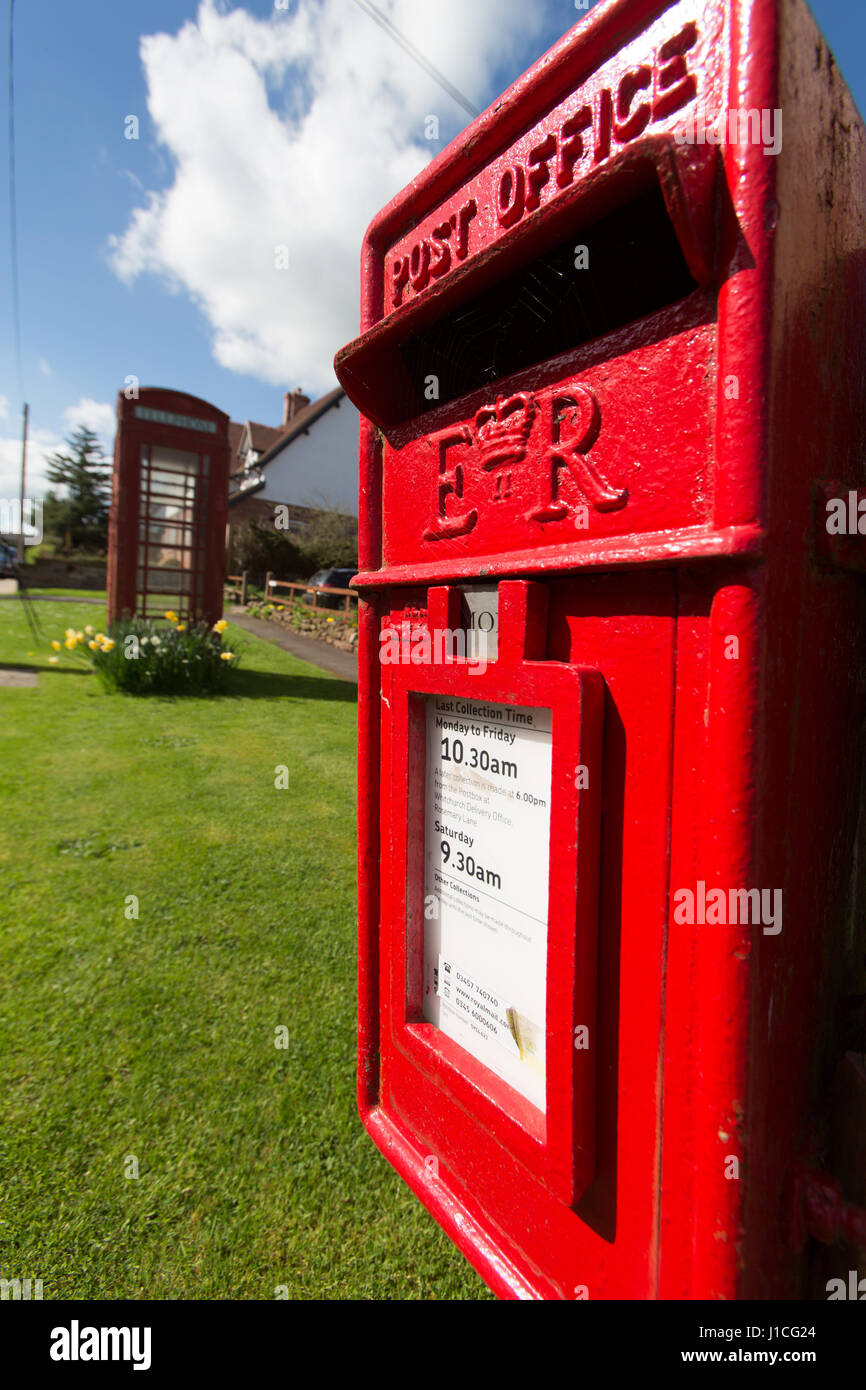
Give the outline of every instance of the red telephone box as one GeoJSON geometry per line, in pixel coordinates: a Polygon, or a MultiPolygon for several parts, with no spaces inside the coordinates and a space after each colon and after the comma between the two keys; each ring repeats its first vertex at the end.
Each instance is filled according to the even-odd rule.
{"type": "Polygon", "coordinates": [[[855,853],[863,760],[864,540],[828,544],[825,498],[863,488],[866,253],[863,125],[805,6],[797,0],[611,0],[595,9],[373,220],[362,249],[362,335],[337,355],[338,378],[361,411],[359,1107],[374,1140],[496,1293],[509,1297],[668,1299],[806,1297],[811,1249],[804,1172],[833,1158],[823,1146],[829,1084],[851,1038],[849,1000],[864,995],[863,856],[855,853]]]}
{"type": "Polygon", "coordinates": [[[108,578],[108,622],[126,615],[159,619],[168,608],[187,621],[213,623],[222,616],[229,465],[228,416],[198,397],[162,388],[140,388],[134,398],[118,392],[112,499],[109,520],[108,578]]]}

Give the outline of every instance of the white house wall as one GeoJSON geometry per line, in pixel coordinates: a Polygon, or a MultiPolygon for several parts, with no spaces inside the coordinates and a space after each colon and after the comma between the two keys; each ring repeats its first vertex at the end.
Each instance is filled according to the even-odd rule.
{"type": "Polygon", "coordinates": [[[301,434],[263,466],[265,481],[263,493],[269,499],[294,505],[326,508],[358,516],[358,445],[359,413],[345,395],[311,426],[308,434],[301,434]]]}

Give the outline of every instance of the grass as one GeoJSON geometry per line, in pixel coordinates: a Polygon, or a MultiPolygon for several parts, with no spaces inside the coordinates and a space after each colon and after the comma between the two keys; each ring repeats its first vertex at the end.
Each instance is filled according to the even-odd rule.
{"type": "MultiPolygon", "coordinates": [[[[55,597],[72,597],[101,602],[104,606],[106,600],[106,590],[89,590],[65,588],[43,588],[35,587],[31,589],[28,585],[27,594],[42,597],[48,596],[55,597]]],[[[4,601],[14,603],[17,607],[20,603],[17,594],[4,596],[4,601]]]]}
{"type": "MultiPolygon", "coordinates": [[[[0,1277],[43,1278],[45,1299],[271,1299],[282,1285],[293,1299],[485,1298],[484,1286],[371,1144],[355,1113],[354,688],[235,628],[225,634],[245,652],[230,695],[212,699],[135,699],[103,692],[93,675],[48,666],[48,645],[35,646],[20,604],[0,605],[0,664],[39,669],[38,688],[0,688],[0,1049],[4,1060],[0,1112],[0,1277]],[[277,766],[289,767],[289,790],[275,789],[277,766]],[[288,1029],[288,1049],[273,1045],[279,1027],[288,1029]]],[[[37,611],[48,638],[95,620],[92,607],[44,602],[37,611]]]]}

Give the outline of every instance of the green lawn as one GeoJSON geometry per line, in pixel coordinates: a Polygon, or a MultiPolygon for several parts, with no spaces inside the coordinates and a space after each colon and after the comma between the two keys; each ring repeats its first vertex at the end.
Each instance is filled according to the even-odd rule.
{"type": "MultiPolygon", "coordinates": [[[[273,1298],[283,1284],[293,1299],[484,1298],[486,1289],[375,1149],[359,1123],[354,1102],[355,961],[354,834],[355,689],[234,628],[224,635],[245,656],[231,695],[215,700],[138,699],[104,693],[93,675],[48,666],[49,647],[35,643],[18,602],[0,604],[0,665],[39,668],[39,688],[0,688],[0,1055],[0,1277],[42,1278],[45,1298],[273,1298]],[[288,765],[290,789],[275,790],[275,767],[288,765]],[[124,915],[130,894],[138,898],[138,920],[124,915]],[[288,1049],[273,1045],[278,1027],[288,1028],[288,1049]]],[[[35,604],[47,638],[105,618],[91,605],[35,604]]]]}
{"type": "MultiPolygon", "coordinates": [[[[106,590],[87,590],[67,588],[28,588],[26,592],[30,595],[42,597],[47,596],[55,596],[76,597],[91,601],[99,601],[104,605],[106,601],[106,590]]],[[[11,596],[3,596],[4,603],[10,602],[19,605],[20,601],[16,595],[11,596]]]]}

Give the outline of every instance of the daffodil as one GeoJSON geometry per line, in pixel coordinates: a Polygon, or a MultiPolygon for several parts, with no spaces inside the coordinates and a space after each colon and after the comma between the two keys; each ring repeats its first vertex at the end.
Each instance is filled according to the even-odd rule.
{"type": "Polygon", "coordinates": [[[75,634],[76,639],[79,643],[84,641],[84,633],[81,631],[77,631],[75,634]]]}
{"type": "Polygon", "coordinates": [[[56,651],[61,651],[61,643],[56,639],[51,641],[51,647],[56,651]]]}
{"type": "Polygon", "coordinates": [[[68,650],[74,650],[78,643],[78,639],[74,634],[66,638],[64,645],[68,650]]]}
{"type": "Polygon", "coordinates": [[[103,643],[106,639],[105,635],[99,632],[95,633],[95,640],[99,643],[103,643]]]}
{"type": "Polygon", "coordinates": [[[221,653],[221,660],[225,661],[229,661],[233,660],[234,654],[229,651],[225,651],[221,653]]]}
{"type": "Polygon", "coordinates": [[[165,619],[171,622],[178,622],[178,617],[177,613],[172,610],[167,610],[164,615],[165,619]]]}
{"type": "Polygon", "coordinates": [[[90,639],[87,644],[89,649],[93,651],[97,649],[100,645],[94,639],[90,639]]]}
{"type": "Polygon", "coordinates": [[[213,625],[213,630],[221,635],[228,625],[227,620],[220,620],[213,625]]]}
{"type": "Polygon", "coordinates": [[[87,636],[92,637],[94,633],[94,627],[91,625],[86,625],[84,631],[87,636]]]}
{"type": "Polygon", "coordinates": [[[178,623],[176,627],[176,631],[180,633],[184,632],[186,629],[186,624],[178,623]]]}
{"type": "Polygon", "coordinates": [[[109,639],[102,642],[100,650],[106,653],[111,651],[115,647],[116,643],[112,640],[109,639]]]}
{"type": "Polygon", "coordinates": [[[55,656],[49,658],[49,664],[58,664],[58,658],[55,656]]]}

